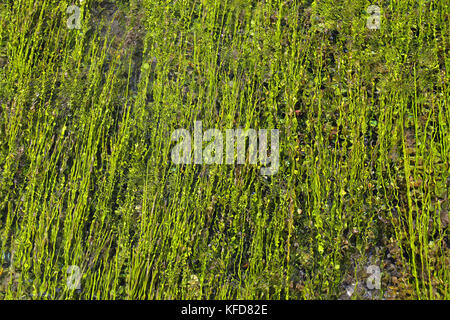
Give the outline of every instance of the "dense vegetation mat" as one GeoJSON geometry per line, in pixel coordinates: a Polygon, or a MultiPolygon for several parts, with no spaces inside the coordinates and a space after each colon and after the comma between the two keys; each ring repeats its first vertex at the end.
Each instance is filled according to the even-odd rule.
{"type": "Polygon", "coordinates": [[[450,4],[447,0],[335,1],[265,0],[148,0],[112,1],[21,0],[0,2],[0,298],[6,299],[234,299],[437,299],[450,298],[448,190],[450,186],[449,23],[450,4]],[[174,164],[170,155],[176,143],[170,137],[176,129],[194,130],[194,121],[202,121],[203,129],[279,129],[279,169],[274,175],[261,175],[261,164],[174,164]]]}

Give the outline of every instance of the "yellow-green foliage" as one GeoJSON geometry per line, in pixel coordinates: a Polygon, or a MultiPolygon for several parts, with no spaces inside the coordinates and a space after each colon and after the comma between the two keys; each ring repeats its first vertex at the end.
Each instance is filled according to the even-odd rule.
{"type": "Polygon", "coordinates": [[[369,299],[392,298],[446,299],[450,298],[448,192],[450,184],[449,37],[448,0],[392,1],[203,0],[53,1],[2,1],[0,12],[0,299],[302,299],[349,298],[345,289],[354,284],[353,298],[369,299]],[[280,129],[280,169],[275,176],[262,177],[256,165],[176,165],[171,162],[171,133],[180,127],[192,131],[194,120],[202,120],[204,128],[229,128],[280,129]],[[381,269],[381,290],[367,290],[367,266],[375,265],[381,269]],[[81,29],[68,29],[66,8],[73,4],[80,6],[81,29]],[[381,7],[379,29],[371,30],[366,27],[369,4],[381,7]],[[67,285],[69,266],[79,266],[81,278],[79,290],[67,285]]]}

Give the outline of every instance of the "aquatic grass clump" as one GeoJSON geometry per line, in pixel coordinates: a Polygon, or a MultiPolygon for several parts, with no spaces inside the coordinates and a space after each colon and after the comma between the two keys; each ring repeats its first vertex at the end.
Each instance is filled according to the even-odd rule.
{"type": "Polygon", "coordinates": [[[44,1],[38,4],[28,0],[0,4],[0,262],[0,297],[4,299],[449,299],[449,127],[448,4],[444,1],[339,1],[218,1],[83,1],[80,7],[80,29],[67,27],[69,1],[44,1]],[[279,130],[279,168],[275,175],[260,175],[261,164],[252,164],[248,155],[243,164],[175,164],[170,155],[176,143],[169,138],[180,127],[193,132],[195,121],[224,133],[231,128],[279,130]],[[368,29],[369,5],[379,5],[379,26],[368,29]]]}

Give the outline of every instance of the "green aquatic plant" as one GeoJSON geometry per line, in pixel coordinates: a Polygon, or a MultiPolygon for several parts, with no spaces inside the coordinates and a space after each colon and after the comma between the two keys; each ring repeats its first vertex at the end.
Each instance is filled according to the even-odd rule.
{"type": "Polygon", "coordinates": [[[178,0],[174,1],[39,1],[4,1],[0,6],[0,299],[449,299],[450,272],[448,203],[450,148],[448,3],[442,0],[424,1],[299,1],[295,0],[243,1],[178,0]],[[195,121],[202,121],[205,129],[279,129],[279,169],[274,176],[260,175],[261,164],[174,164],[170,154],[176,143],[169,138],[176,129],[193,130],[195,121]],[[80,28],[68,28],[69,5],[80,7],[80,28]],[[371,5],[379,6],[379,28],[367,28],[371,5]]]}

